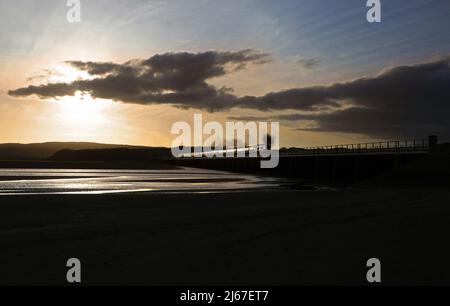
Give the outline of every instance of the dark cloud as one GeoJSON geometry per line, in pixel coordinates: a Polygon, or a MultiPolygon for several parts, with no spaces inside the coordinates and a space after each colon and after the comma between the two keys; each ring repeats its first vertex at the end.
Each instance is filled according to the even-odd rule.
{"type": "Polygon", "coordinates": [[[42,98],[72,95],[77,91],[89,92],[92,96],[130,103],[148,104],[163,103],[185,108],[199,108],[211,111],[228,109],[234,107],[262,110],[297,110],[303,112],[275,117],[275,119],[290,121],[306,120],[315,123],[307,130],[334,132],[359,133],[383,137],[413,136],[434,133],[441,135],[450,135],[450,125],[447,120],[450,114],[450,58],[415,65],[395,67],[384,71],[378,75],[330,85],[299,88],[269,93],[263,96],[250,96],[238,97],[234,95],[231,88],[217,88],[211,85],[207,81],[244,68],[248,65],[265,63],[270,59],[268,55],[249,50],[236,52],[170,53],[153,56],[146,60],[133,60],[123,64],[72,61],[67,63],[96,77],[91,80],[78,80],[68,84],[60,83],[20,88],[9,92],[12,96],[27,96],[35,94],[42,98]]]}
{"type": "Polygon", "coordinates": [[[190,53],[186,52],[176,53],[157,54],[145,60],[132,60],[122,64],[107,62],[95,62],[67,61],[66,63],[78,69],[86,72],[96,78],[87,80],[79,80],[69,83],[54,83],[37,86],[30,86],[9,91],[8,94],[14,96],[28,96],[34,94],[44,99],[72,95],[77,91],[88,92],[95,98],[101,98],[128,103],[148,104],[165,103],[184,108],[202,108],[212,111],[233,107],[236,99],[230,88],[217,88],[207,83],[207,81],[244,68],[251,64],[262,64],[270,61],[270,55],[249,50],[243,50],[236,52],[220,52],[212,51],[200,53],[190,53]]]}
{"type": "Polygon", "coordinates": [[[35,94],[41,98],[57,97],[64,96],[69,96],[74,95],[77,90],[72,84],[62,83],[54,83],[52,84],[41,85],[37,86],[31,85],[27,87],[21,88],[8,92],[9,95],[14,96],[27,96],[35,94]]]}
{"type": "MultiPolygon", "coordinates": [[[[342,105],[322,112],[299,113],[270,117],[265,119],[285,121],[312,121],[315,127],[299,128],[299,130],[353,133],[363,134],[380,137],[422,137],[428,134],[436,134],[450,140],[450,125],[448,121],[450,114],[450,62],[448,58],[427,63],[408,66],[397,67],[386,70],[374,77],[361,78],[350,82],[334,84],[327,86],[305,88],[269,94],[270,99],[264,103],[265,98],[253,98],[255,104],[262,101],[264,110],[268,105],[266,103],[274,103],[287,93],[291,93],[291,99],[283,99],[284,109],[300,109],[313,108],[323,104],[332,107],[333,102],[342,105]]],[[[234,119],[249,119],[256,120],[259,118],[251,117],[243,118],[235,117],[234,119]]]]}
{"type": "Polygon", "coordinates": [[[263,111],[272,110],[282,110],[287,109],[308,110],[330,109],[342,106],[340,102],[332,96],[328,96],[324,93],[328,89],[325,87],[308,87],[310,88],[293,89],[277,92],[272,92],[260,97],[248,96],[238,98],[237,103],[239,107],[263,110],[263,111]]]}
{"type": "Polygon", "coordinates": [[[123,64],[117,64],[109,62],[95,62],[87,61],[89,62],[75,61],[66,61],[65,63],[70,65],[80,70],[85,71],[94,76],[100,76],[110,74],[134,74],[139,72],[139,62],[130,61],[123,64]]]}

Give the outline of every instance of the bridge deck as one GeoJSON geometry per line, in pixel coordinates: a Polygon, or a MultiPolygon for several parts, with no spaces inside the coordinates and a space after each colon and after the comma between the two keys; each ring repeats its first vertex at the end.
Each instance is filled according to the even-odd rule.
{"type": "Polygon", "coordinates": [[[280,157],[322,156],[325,155],[331,156],[354,155],[376,155],[423,154],[427,154],[431,152],[432,148],[436,141],[432,136],[427,140],[402,140],[352,144],[326,146],[299,148],[275,150],[270,151],[266,149],[262,145],[230,149],[216,150],[206,152],[190,153],[179,156],[183,159],[194,159],[207,158],[206,153],[211,155],[215,152],[218,156],[211,157],[215,159],[238,158],[261,158],[259,153],[263,151],[266,153],[265,156],[274,155],[278,152],[280,157]],[[231,156],[226,156],[227,153],[231,156]],[[242,153],[242,156],[237,155],[242,153]]]}

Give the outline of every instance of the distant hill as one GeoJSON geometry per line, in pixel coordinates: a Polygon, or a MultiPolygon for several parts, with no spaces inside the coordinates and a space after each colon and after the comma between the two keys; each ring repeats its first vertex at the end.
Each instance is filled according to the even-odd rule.
{"type": "Polygon", "coordinates": [[[0,160],[20,160],[45,159],[49,158],[59,151],[67,149],[72,150],[100,149],[115,148],[148,148],[148,147],[124,145],[95,143],[89,142],[47,142],[45,143],[40,143],[24,144],[12,143],[0,144],[0,160]]]}
{"type": "Polygon", "coordinates": [[[155,160],[167,159],[172,157],[170,148],[154,147],[150,148],[119,148],[97,149],[75,150],[64,149],[55,153],[51,158],[51,160],[60,161],[103,161],[101,162],[110,161],[132,161],[139,162],[155,160]]]}

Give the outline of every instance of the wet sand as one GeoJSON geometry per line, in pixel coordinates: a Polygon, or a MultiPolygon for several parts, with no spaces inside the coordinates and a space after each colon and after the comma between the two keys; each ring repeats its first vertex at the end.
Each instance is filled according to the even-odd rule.
{"type": "Polygon", "coordinates": [[[443,190],[343,190],[339,191],[268,191],[192,194],[169,194],[147,193],[104,195],[5,196],[0,198],[0,284],[24,284],[28,285],[65,284],[66,260],[71,257],[78,257],[82,263],[82,280],[84,284],[191,285],[366,285],[366,260],[372,257],[380,258],[382,265],[382,282],[387,285],[424,284],[450,285],[450,243],[450,192],[443,190]]]}

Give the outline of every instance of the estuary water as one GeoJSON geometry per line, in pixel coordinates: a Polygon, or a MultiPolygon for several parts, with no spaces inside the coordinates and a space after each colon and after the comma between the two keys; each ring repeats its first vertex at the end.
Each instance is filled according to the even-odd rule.
{"type": "Polygon", "coordinates": [[[98,194],[132,192],[221,192],[254,189],[263,189],[278,186],[278,180],[274,178],[263,178],[256,176],[201,169],[186,168],[171,170],[125,170],[65,169],[0,169],[0,196],[10,195],[51,194],[98,194]]]}

